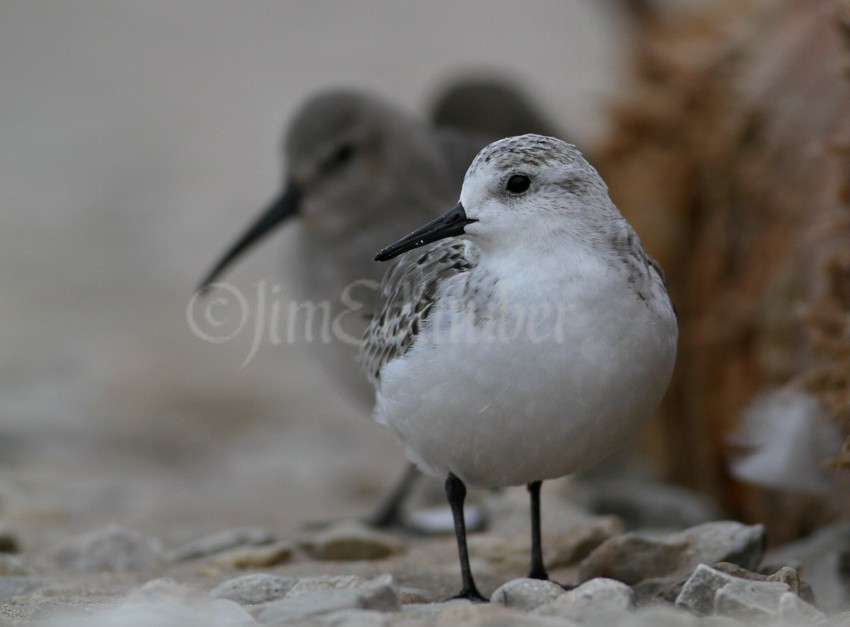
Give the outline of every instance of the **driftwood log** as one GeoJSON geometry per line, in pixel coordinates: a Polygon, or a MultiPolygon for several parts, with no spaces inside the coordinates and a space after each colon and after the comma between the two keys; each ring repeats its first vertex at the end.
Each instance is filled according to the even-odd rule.
{"type": "MultiPolygon", "coordinates": [[[[837,515],[841,498],[759,489],[734,481],[728,473],[729,438],[747,405],[767,389],[783,388],[809,392],[819,400],[821,418],[837,425],[842,439],[850,436],[850,0],[707,0],[696,10],[668,13],[650,9],[651,2],[632,2],[639,10],[634,43],[635,78],[612,108],[612,133],[596,159],[616,201],[667,272],[671,294],[680,316],[680,350],[674,380],[654,430],[667,477],[717,496],[734,516],[770,523],[775,542],[799,535],[837,515]]],[[[837,468],[850,466],[850,439],[830,461],[837,468]]]]}

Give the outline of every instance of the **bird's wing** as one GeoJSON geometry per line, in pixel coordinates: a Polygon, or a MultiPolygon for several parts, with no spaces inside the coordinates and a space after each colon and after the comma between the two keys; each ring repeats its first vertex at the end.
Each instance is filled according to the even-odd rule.
{"type": "Polygon", "coordinates": [[[361,367],[373,383],[377,383],[384,366],[393,360],[402,356],[411,348],[437,300],[442,283],[449,278],[474,268],[477,262],[477,251],[469,242],[455,238],[440,241],[430,246],[411,251],[399,257],[396,263],[385,274],[379,289],[376,311],[364,335],[364,340],[360,353],[361,367]]]}

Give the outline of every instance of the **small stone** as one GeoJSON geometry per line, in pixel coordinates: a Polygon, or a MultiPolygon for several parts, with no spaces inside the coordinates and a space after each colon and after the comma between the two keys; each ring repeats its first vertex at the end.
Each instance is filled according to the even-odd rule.
{"type": "Polygon", "coordinates": [[[675,603],[699,615],[709,615],[713,613],[740,618],[770,618],[778,616],[794,621],[814,620],[824,615],[796,595],[793,586],[799,583],[795,570],[787,567],[768,577],[731,564],[719,563],[713,568],[700,564],[683,587],[675,603]]]}
{"type": "Polygon", "coordinates": [[[779,601],[782,595],[789,591],[788,586],[781,583],[749,581],[735,578],[715,592],[714,609],[717,614],[746,620],[751,619],[768,619],[776,617],[779,611],[779,601]]]}
{"type": "Polygon", "coordinates": [[[371,529],[357,521],[345,521],[333,526],[304,541],[302,546],[316,559],[331,561],[346,561],[383,559],[403,551],[403,545],[392,535],[371,529]]]}
{"type": "Polygon", "coordinates": [[[641,607],[657,601],[662,601],[668,603],[674,603],[682,589],[686,579],[677,577],[662,577],[646,579],[632,586],[635,597],[635,605],[641,607]]]}
{"type": "Polygon", "coordinates": [[[560,618],[581,622],[594,618],[598,620],[616,614],[621,614],[632,608],[634,604],[634,596],[630,587],[618,581],[602,578],[596,578],[564,593],[536,610],[537,614],[545,616],[556,616],[560,618]]]}
{"type": "Polygon", "coordinates": [[[547,568],[554,569],[569,566],[585,558],[603,542],[623,532],[623,523],[615,516],[599,516],[573,525],[566,530],[544,534],[544,545],[547,549],[547,555],[545,560],[547,568]]]}
{"type": "Polygon", "coordinates": [[[172,562],[177,562],[212,556],[237,547],[265,545],[274,542],[274,537],[265,530],[257,528],[238,528],[214,533],[192,541],[168,553],[167,559],[172,562]]]}
{"type": "Polygon", "coordinates": [[[357,588],[343,588],[297,595],[293,597],[288,596],[280,600],[259,606],[255,616],[258,621],[267,625],[287,625],[293,622],[307,619],[314,616],[355,609],[377,610],[382,612],[398,611],[401,607],[398,591],[390,575],[383,575],[357,588]]]}
{"type": "Polygon", "coordinates": [[[508,607],[520,610],[529,611],[537,608],[555,599],[566,592],[561,586],[550,581],[544,581],[536,579],[521,578],[507,582],[496,590],[492,595],[490,600],[494,603],[500,603],[508,607]]]}
{"type": "MultiPolygon", "coordinates": [[[[572,522],[569,527],[555,531],[543,531],[544,561],[547,570],[553,570],[569,566],[584,558],[601,543],[617,534],[622,532],[622,525],[614,517],[601,517],[572,522]]],[[[528,533],[527,529],[520,533],[509,534],[502,532],[490,532],[477,534],[468,538],[469,551],[478,559],[483,559],[505,571],[523,570],[528,567],[529,547],[528,533]]]]}
{"type": "Polygon", "coordinates": [[[715,596],[718,590],[736,579],[735,576],[701,564],[697,566],[696,570],[686,582],[675,601],[675,605],[685,608],[699,615],[708,615],[714,612],[715,604],[715,596]]]}
{"type": "Polygon", "coordinates": [[[151,580],[134,590],[128,595],[127,599],[133,601],[152,601],[166,599],[188,598],[193,596],[197,596],[198,590],[186,584],[179,583],[168,577],[165,577],[151,580]]]}
{"type": "Polygon", "coordinates": [[[360,607],[367,609],[372,609],[386,612],[389,611],[397,611],[401,609],[400,595],[392,576],[388,574],[384,574],[368,582],[356,590],[359,596],[360,607]]]}
{"type": "Polygon", "coordinates": [[[793,568],[786,566],[781,567],[774,573],[768,576],[760,573],[750,571],[740,566],[726,562],[720,562],[713,565],[715,570],[740,578],[753,581],[764,581],[784,583],[788,585],[791,591],[799,594],[801,590],[807,588],[806,584],[800,581],[797,571],[793,568]]]}
{"type": "MultiPolygon", "coordinates": [[[[568,539],[570,534],[589,526],[601,524],[604,529],[612,524],[618,525],[614,533],[621,533],[623,529],[616,517],[589,515],[585,509],[565,498],[563,492],[566,481],[547,481],[542,484],[541,497],[543,505],[541,513],[541,527],[544,537],[560,536],[568,539]]],[[[490,523],[489,530],[507,536],[519,535],[528,538],[528,516],[529,498],[527,490],[523,488],[511,488],[483,495],[482,506],[490,523]]]]}
{"type": "Polygon", "coordinates": [[[224,568],[245,569],[256,569],[274,566],[292,561],[294,554],[294,547],[290,542],[280,541],[268,545],[239,547],[224,552],[214,558],[212,562],[213,566],[224,568]]]}
{"type": "Polygon", "coordinates": [[[399,592],[402,605],[413,604],[421,604],[431,602],[433,599],[432,595],[427,591],[419,588],[401,587],[399,592]]]}
{"type": "Polygon", "coordinates": [[[345,575],[341,576],[325,576],[300,578],[290,590],[287,595],[290,599],[301,595],[333,590],[359,588],[366,584],[367,580],[357,576],[351,575],[345,575]]]}
{"type": "MultiPolygon", "coordinates": [[[[486,562],[490,565],[504,572],[521,572],[528,568],[529,552],[529,542],[527,533],[508,535],[497,532],[487,532],[469,536],[467,540],[469,551],[473,559],[486,562]]],[[[549,545],[544,538],[544,546],[548,549],[549,545]]]]}
{"type": "Polygon", "coordinates": [[[218,585],[209,593],[210,597],[227,599],[243,605],[249,605],[267,602],[284,597],[295,584],[297,580],[292,577],[262,573],[255,573],[228,580],[218,585]]]}
{"type": "Polygon", "coordinates": [[[84,572],[114,572],[143,571],[154,567],[161,562],[163,551],[162,543],[117,525],[113,525],[100,530],[70,539],[48,550],[47,558],[53,565],[84,572]]]}
{"type": "Polygon", "coordinates": [[[758,566],[764,551],[765,531],[762,525],[747,526],[733,521],[720,521],[699,525],[680,532],[665,534],[655,534],[631,532],[608,540],[594,550],[581,564],[579,574],[580,582],[596,577],[608,577],[629,584],[635,584],[647,578],[678,576],[684,577],[698,565],[723,561],[731,562],[752,570],[758,566]]]}
{"type": "Polygon", "coordinates": [[[801,583],[797,571],[790,567],[782,567],[776,572],[766,578],[766,581],[771,582],[777,582],[786,584],[794,594],[799,593],[801,583]]]}

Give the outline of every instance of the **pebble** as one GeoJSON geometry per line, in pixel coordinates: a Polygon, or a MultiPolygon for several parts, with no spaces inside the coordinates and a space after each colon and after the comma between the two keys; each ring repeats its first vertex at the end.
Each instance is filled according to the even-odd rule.
{"type": "Polygon", "coordinates": [[[262,573],[254,573],[231,579],[221,583],[208,593],[210,597],[227,599],[243,605],[249,605],[267,602],[284,597],[297,582],[295,578],[287,576],[262,573]]]}
{"type": "MultiPolygon", "coordinates": [[[[573,565],[587,556],[598,546],[608,539],[622,532],[622,524],[615,517],[600,517],[583,520],[576,520],[565,529],[543,531],[544,562],[547,569],[553,570],[573,565]]],[[[521,532],[510,534],[503,532],[490,532],[473,535],[468,538],[469,549],[476,559],[484,559],[492,565],[514,571],[527,569],[529,561],[529,533],[527,528],[521,532]]]]}
{"type": "Polygon", "coordinates": [[[744,579],[758,581],[778,582],[787,584],[791,591],[797,594],[804,600],[810,603],[814,602],[814,597],[811,588],[807,583],[800,580],[797,570],[787,566],[780,567],[776,572],[770,575],[765,575],[761,573],[752,572],[737,565],[726,562],[718,562],[711,567],[716,570],[744,579]]]}
{"type": "Polygon", "coordinates": [[[549,569],[556,569],[572,565],[584,559],[594,550],[605,541],[622,533],[624,529],[621,520],[614,516],[600,516],[588,520],[575,523],[569,529],[544,535],[544,544],[547,548],[546,564],[549,569]]]}
{"type": "Polygon", "coordinates": [[[696,569],[684,585],[675,601],[676,605],[687,609],[699,615],[708,615],[713,613],[715,608],[715,596],[718,590],[732,581],[736,578],[732,575],[701,564],[696,569]]]}
{"type": "Polygon", "coordinates": [[[760,620],[773,618],[777,616],[780,597],[789,591],[787,586],[781,583],[748,581],[736,578],[732,578],[730,582],[720,587],[714,595],[714,612],[721,615],[747,620],[751,619],[760,620]]]}
{"type": "MultiPolygon", "coordinates": [[[[676,601],[676,605],[688,609],[698,615],[710,615],[715,614],[742,619],[779,619],[795,621],[799,624],[816,621],[826,617],[821,612],[801,599],[791,589],[788,583],[777,580],[769,581],[767,576],[758,581],[756,573],[742,573],[756,577],[743,578],[700,564],[684,585],[676,601]]],[[[782,577],[788,577],[788,573],[780,571],[782,577]]]]}
{"type": "Polygon", "coordinates": [[[536,579],[521,578],[509,581],[500,587],[492,594],[490,601],[494,603],[500,603],[510,608],[527,611],[533,610],[565,594],[564,588],[557,584],[550,581],[544,581],[536,579]]]}
{"type": "Polygon", "coordinates": [[[256,606],[255,617],[260,623],[271,626],[286,625],[320,615],[354,609],[376,610],[382,612],[399,611],[401,607],[399,592],[390,575],[383,575],[356,588],[341,588],[292,596],[288,595],[280,600],[256,606]]]}
{"type": "Polygon", "coordinates": [[[302,538],[300,544],[311,556],[317,559],[327,561],[347,561],[383,559],[404,551],[404,545],[393,535],[368,528],[362,523],[358,521],[343,521],[313,535],[302,538]]]}
{"type": "Polygon", "coordinates": [[[212,556],[239,547],[264,545],[273,543],[275,539],[270,533],[262,529],[249,527],[225,530],[201,537],[171,551],[166,555],[169,562],[179,562],[212,556]]]}
{"type": "Polygon", "coordinates": [[[228,550],[218,555],[214,556],[209,565],[220,568],[245,569],[259,569],[278,565],[290,562],[294,558],[295,552],[294,545],[286,541],[280,541],[268,545],[254,546],[244,546],[228,550]]]}
{"type": "Polygon", "coordinates": [[[701,563],[712,564],[721,561],[731,562],[752,570],[758,566],[764,552],[765,540],[765,531],[762,525],[749,526],[730,521],[719,521],[699,525],[680,532],[661,534],[631,532],[610,539],[595,549],[581,564],[579,572],[579,581],[586,581],[595,577],[608,577],[632,585],[649,578],[685,576],[701,563]]]}
{"type": "Polygon", "coordinates": [[[163,547],[159,541],[117,525],[111,525],[98,531],[71,538],[48,550],[45,558],[54,566],[85,572],[120,572],[148,570],[160,564],[163,556],[163,547]]]}
{"type": "Polygon", "coordinates": [[[622,614],[632,608],[634,604],[634,596],[630,587],[618,581],[602,578],[595,578],[558,596],[553,600],[537,608],[536,613],[543,616],[554,616],[564,619],[579,622],[585,622],[591,619],[604,622],[617,614],[622,614]]]}
{"type": "MultiPolygon", "coordinates": [[[[568,534],[586,525],[593,526],[601,519],[603,528],[613,524],[617,525],[613,533],[621,533],[623,529],[622,525],[616,517],[591,515],[583,508],[564,498],[562,481],[543,482],[541,493],[542,504],[541,513],[541,528],[544,534],[568,534]]],[[[518,487],[487,493],[483,497],[481,505],[490,523],[488,530],[506,536],[523,535],[527,537],[529,532],[529,497],[526,488],[518,487]]]]}
{"type": "Polygon", "coordinates": [[[636,584],[632,588],[635,595],[635,604],[639,607],[658,602],[674,603],[681,591],[686,579],[681,577],[661,577],[646,579],[636,584]]]}
{"type": "Polygon", "coordinates": [[[301,595],[333,590],[359,588],[366,584],[367,580],[361,577],[352,575],[343,575],[341,576],[329,576],[307,577],[298,579],[286,596],[292,598],[301,595]]]}

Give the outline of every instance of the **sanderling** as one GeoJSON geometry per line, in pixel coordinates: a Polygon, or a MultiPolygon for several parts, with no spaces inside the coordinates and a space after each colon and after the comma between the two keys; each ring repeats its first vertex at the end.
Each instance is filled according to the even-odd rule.
{"type": "Polygon", "coordinates": [[[654,413],[669,382],[676,353],[677,323],[659,268],[610,199],[604,182],[573,145],[547,136],[527,135],[500,140],[483,149],[468,168],[457,207],[379,252],[376,259],[384,262],[406,252],[386,274],[382,283],[380,307],[367,330],[360,360],[377,391],[375,419],[394,430],[411,460],[427,473],[443,479],[455,522],[463,583],[459,597],[484,600],[474,582],[467,555],[463,506],[467,487],[527,486],[531,496],[532,547],[530,577],[546,579],[540,540],[540,482],[585,469],[623,446],[654,413]],[[412,249],[436,241],[429,249],[412,249]]]}
{"type": "MultiPolygon", "coordinates": [[[[303,303],[326,303],[329,307],[327,318],[344,322],[346,336],[360,339],[373,312],[381,269],[369,259],[374,249],[399,233],[412,229],[453,201],[468,165],[477,152],[494,137],[447,129],[439,131],[376,95],[352,90],[331,90],[308,99],[292,119],[285,134],[284,157],[286,168],[284,191],[233,244],[201,282],[202,290],[210,286],[234,261],[276,227],[297,216],[302,218],[293,249],[287,252],[295,284],[292,297],[303,303]],[[340,296],[351,288],[361,309],[353,312],[340,296]]],[[[358,367],[358,346],[341,341],[311,343],[309,347],[322,365],[351,397],[369,408],[374,403],[374,391],[358,367]]],[[[398,523],[399,507],[414,475],[408,469],[397,488],[371,521],[379,527],[398,523]]],[[[531,112],[526,118],[529,125],[538,125],[531,112]]],[[[502,93],[511,95],[511,88],[506,85],[502,93]]],[[[492,97],[488,104],[499,106],[492,97]]],[[[477,99],[465,107],[476,106],[477,99]]]]}

